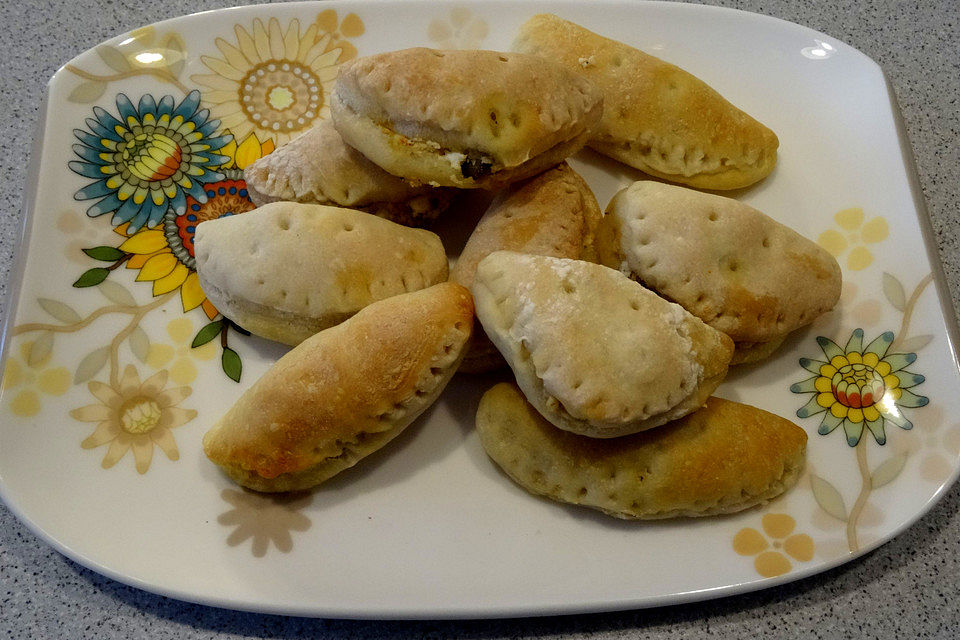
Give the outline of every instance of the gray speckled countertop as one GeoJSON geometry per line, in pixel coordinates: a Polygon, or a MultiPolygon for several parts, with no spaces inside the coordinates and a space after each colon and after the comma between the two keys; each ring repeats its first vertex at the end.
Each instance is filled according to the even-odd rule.
{"type": "MultiPolygon", "coordinates": [[[[183,603],[130,588],[78,566],[43,544],[0,505],[0,635],[6,638],[164,638],[491,637],[665,638],[696,636],[743,638],[765,634],[770,637],[956,638],[960,629],[960,486],[955,486],[931,512],[905,533],[866,556],[834,570],[775,589],[693,605],[630,612],[536,619],[475,622],[380,622],[313,620],[232,612],[183,603]]],[[[837,0],[827,3],[791,0],[724,0],[712,3],[772,15],[817,29],[851,44],[879,62],[894,84],[917,160],[919,176],[956,308],[960,299],[960,24],[960,3],[948,1],[837,0]]],[[[147,2],[142,0],[40,0],[32,4],[8,1],[0,2],[0,49],[3,53],[2,91],[0,95],[0,137],[7,150],[0,160],[0,300],[5,300],[21,215],[21,197],[32,132],[47,79],[67,60],[113,35],[163,18],[240,3],[217,0],[147,2]]]]}

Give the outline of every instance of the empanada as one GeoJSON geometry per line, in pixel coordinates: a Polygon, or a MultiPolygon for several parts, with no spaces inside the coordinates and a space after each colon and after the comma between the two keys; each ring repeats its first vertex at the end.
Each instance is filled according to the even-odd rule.
{"type": "Polygon", "coordinates": [[[597,231],[597,249],[603,264],[623,271],[639,282],[679,304],[711,326],[729,335],[739,346],[735,361],[753,361],[769,355],[789,332],[810,323],[837,303],[841,286],[841,270],[835,259],[825,249],[753,208],[736,200],[652,181],[639,181],[615,194],[597,231]]]}
{"type": "Polygon", "coordinates": [[[580,26],[551,14],[540,14],[531,18],[522,26],[514,50],[544,56],[589,80],[603,92],[604,115],[587,145],[602,153],[654,176],[704,189],[733,189],[747,186],[767,176],[775,167],[779,142],[772,131],[730,103],[704,82],[682,69],[620,42],[603,37],[580,26]]]}
{"type": "Polygon", "coordinates": [[[330,120],[325,120],[245,168],[244,177],[251,199],[258,206],[277,201],[294,201],[304,203],[334,205],[358,209],[407,225],[419,225],[432,221],[452,200],[453,190],[416,186],[381,169],[343,141],[330,120]]]}
{"type": "Polygon", "coordinates": [[[708,326],[676,304],[670,303],[613,269],[583,261],[497,251],[479,263],[472,289],[478,317],[485,331],[509,363],[526,397],[553,425],[576,433],[601,438],[621,436],[658,426],[698,409],[725,376],[734,345],[728,337],[708,326]]]}
{"type": "Polygon", "coordinates": [[[435,401],[454,373],[466,346],[473,322],[473,309],[469,291],[454,283],[442,283],[427,289],[397,296],[371,304],[345,322],[313,336],[283,356],[267,373],[242,395],[238,401],[203,438],[204,453],[240,485],[259,491],[271,492],[307,489],[342,471],[389,442],[435,401]]]}
{"type": "Polygon", "coordinates": [[[787,420],[757,408],[717,398],[709,398],[703,408],[679,420],[650,431],[615,439],[597,440],[555,429],[527,402],[516,385],[500,383],[482,397],[475,422],[481,442],[489,457],[526,491],[562,502],[593,508],[621,519],[654,519],[734,513],[771,500],[796,484],[804,465],[807,436],[803,429],[787,420]]]}
{"type": "Polygon", "coordinates": [[[341,66],[331,101],[331,112],[336,128],[346,142],[393,175],[428,184],[466,188],[493,188],[537,174],[579,150],[602,113],[602,97],[588,81],[547,60],[535,56],[491,51],[449,51],[415,48],[357,58],[341,66]]]}
{"type": "Polygon", "coordinates": [[[277,201],[245,214],[206,221],[197,226],[195,241],[197,266],[201,287],[212,303],[227,317],[258,336],[294,345],[325,328],[336,325],[374,301],[434,285],[448,278],[448,261],[439,237],[429,231],[409,228],[357,210],[277,201]]]}
{"type": "MultiPolygon", "coordinates": [[[[494,251],[507,250],[531,254],[596,261],[593,245],[593,234],[602,214],[595,197],[586,182],[566,162],[526,181],[514,183],[496,196],[468,240],[450,274],[450,279],[468,288],[472,286],[477,266],[481,260],[494,251]]],[[[495,347],[479,327],[474,332],[469,350],[459,370],[470,373],[488,371],[506,365],[495,347]]]]}

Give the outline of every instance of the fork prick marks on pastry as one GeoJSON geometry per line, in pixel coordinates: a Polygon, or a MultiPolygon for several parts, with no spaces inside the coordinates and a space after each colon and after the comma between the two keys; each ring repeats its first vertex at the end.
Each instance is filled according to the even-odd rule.
{"type": "Polygon", "coordinates": [[[472,290],[482,327],[511,366],[524,393],[542,414],[558,428],[595,437],[610,438],[653,428],[697,410],[725,376],[733,348],[732,340],[674,304],[666,301],[614,269],[582,261],[499,251],[488,255],[478,266],[472,290]]]}

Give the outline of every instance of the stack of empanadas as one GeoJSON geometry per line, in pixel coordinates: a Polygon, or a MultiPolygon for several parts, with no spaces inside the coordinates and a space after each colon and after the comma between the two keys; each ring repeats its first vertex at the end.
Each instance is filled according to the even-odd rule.
{"type": "MultiPolygon", "coordinates": [[[[501,249],[530,254],[595,261],[594,234],[602,214],[594,196],[586,182],[565,162],[537,176],[511,185],[496,196],[468,240],[450,274],[450,279],[470,289],[473,284],[478,264],[488,255],[501,249]]],[[[492,370],[506,364],[495,347],[478,326],[471,340],[471,346],[460,370],[472,373],[492,370]]]]}
{"type": "Polygon", "coordinates": [[[454,194],[451,189],[439,189],[426,185],[414,186],[408,181],[386,172],[343,141],[330,120],[326,120],[278,148],[272,153],[257,160],[245,169],[244,176],[251,199],[258,206],[277,201],[292,201],[304,203],[333,205],[358,209],[410,226],[417,226],[430,222],[449,206],[454,194]]]}
{"type": "Polygon", "coordinates": [[[387,443],[435,401],[459,365],[471,373],[509,365],[518,385],[498,384],[484,396],[476,419],[481,441],[491,458],[528,491],[629,519],[730,513],[774,498],[795,483],[803,466],[806,436],[799,426],[753,407],[710,397],[733,364],[767,356],[787,334],[831,308],[839,296],[840,270],[831,256],[783,225],[736,201],[652,182],[638,182],[616,195],[604,216],[589,186],[564,160],[586,145],[653,175],[705,189],[745,187],[769,174],[776,162],[777,136],[697,78],[672,65],[548,14],[524,24],[514,52],[407,49],[357,59],[343,64],[330,100],[332,118],[248,167],[246,177],[257,211],[199,225],[195,245],[201,283],[210,300],[229,318],[258,335],[296,346],[251,387],[204,438],[205,453],[241,485],[265,492],[311,488],[387,443]],[[427,223],[450,204],[457,189],[498,190],[448,276],[447,254],[437,234],[403,226],[427,223]]]}
{"type": "Polygon", "coordinates": [[[476,420],[481,440],[490,457],[524,488],[560,501],[593,507],[618,517],[642,519],[724,513],[744,509],[779,495],[795,482],[803,465],[805,433],[792,423],[752,407],[708,398],[725,376],[733,351],[733,341],[679,306],[660,297],[615,269],[583,261],[498,251],[487,256],[477,267],[472,289],[476,310],[484,329],[511,366],[519,388],[502,385],[485,394],[476,420]]]}

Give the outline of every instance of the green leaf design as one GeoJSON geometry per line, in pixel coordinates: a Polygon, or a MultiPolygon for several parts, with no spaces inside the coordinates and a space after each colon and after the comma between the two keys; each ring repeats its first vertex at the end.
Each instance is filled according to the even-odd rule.
{"type": "Polygon", "coordinates": [[[842,497],[838,490],[828,481],[818,476],[811,474],[811,486],[814,497],[818,504],[825,512],[841,521],[846,522],[848,518],[846,508],[842,497]]]}
{"type": "Polygon", "coordinates": [[[149,354],[150,344],[149,338],[141,327],[137,326],[132,331],[128,339],[129,345],[133,353],[140,361],[145,362],[149,354]]]}
{"type": "Polygon", "coordinates": [[[75,87],[67,97],[67,100],[74,103],[87,104],[94,102],[103,95],[107,87],[107,83],[99,80],[85,80],[75,87]]]}
{"type": "Polygon", "coordinates": [[[807,418],[827,410],[818,404],[816,396],[812,396],[804,406],[797,410],[796,415],[800,418],[807,418]]]}
{"type": "Polygon", "coordinates": [[[115,247],[107,246],[96,246],[98,247],[87,248],[82,250],[86,255],[96,260],[108,262],[115,262],[127,255],[122,251],[115,247]]]}
{"type": "Polygon", "coordinates": [[[114,281],[107,280],[102,283],[99,290],[107,299],[121,306],[134,307],[136,303],[131,293],[122,285],[114,281]]]}
{"type": "Polygon", "coordinates": [[[917,357],[915,353],[899,353],[897,354],[892,354],[885,357],[884,359],[891,367],[891,371],[895,372],[901,370],[916,361],[917,357]]]}
{"type": "Polygon", "coordinates": [[[166,49],[165,56],[167,63],[167,68],[174,77],[179,77],[183,70],[186,60],[182,39],[175,33],[171,32],[166,35],[162,42],[162,47],[166,49]]]}
{"type": "Polygon", "coordinates": [[[800,358],[799,361],[800,366],[809,371],[819,376],[820,368],[824,365],[829,363],[824,361],[806,358],[800,358]]]}
{"type": "Polygon", "coordinates": [[[42,309],[56,319],[65,324],[73,324],[81,321],[81,317],[73,308],[66,304],[52,299],[43,298],[39,298],[38,302],[42,309]]]}
{"type": "Polygon", "coordinates": [[[927,397],[916,394],[907,389],[901,389],[901,396],[896,403],[899,406],[904,407],[915,408],[925,406],[930,403],[927,397]]]}
{"type": "Polygon", "coordinates": [[[191,348],[197,348],[209,342],[219,335],[223,327],[223,321],[214,321],[202,327],[196,335],[191,344],[191,348]]]}
{"type": "Polygon", "coordinates": [[[815,384],[819,376],[816,376],[806,379],[801,382],[792,384],[790,387],[790,391],[797,394],[804,393],[816,393],[817,391],[815,384]]]}
{"type": "Polygon", "coordinates": [[[101,45],[95,48],[97,53],[106,64],[114,70],[118,72],[125,72],[131,69],[129,62],[120,50],[110,45],[101,45]]]}
{"type": "Polygon", "coordinates": [[[871,474],[871,485],[874,490],[891,482],[900,474],[904,467],[908,456],[905,452],[891,457],[880,464],[871,474]]]}
{"type": "Polygon", "coordinates": [[[915,353],[927,345],[933,340],[934,336],[930,334],[922,334],[920,335],[910,337],[898,343],[896,346],[898,352],[915,353]]]}
{"type": "Polygon", "coordinates": [[[891,330],[883,333],[868,344],[863,353],[874,353],[880,358],[884,357],[894,339],[894,334],[891,330]]]}
{"type": "Polygon", "coordinates": [[[27,358],[28,365],[33,367],[38,365],[45,360],[52,351],[54,339],[54,334],[50,331],[46,331],[41,334],[33,343],[30,348],[27,358]]]}
{"type": "MultiPolygon", "coordinates": [[[[861,436],[862,438],[864,423],[862,422],[853,422],[849,420],[844,420],[842,424],[847,443],[850,447],[854,447],[859,443],[861,436]]],[[[884,444],[885,438],[882,439],[878,439],[878,444],[884,444]]]]}
{"type": "Polygon", "coordinates": [[[97,267],[98,268],[93,268],[85,272],[74,282],[72,286],[78,288],[83,288],[97,285],[103,282],[108,276],[110,272],[109,269],[97,267]]]}
{"type": "Polygon", "coordinates": [[[95,350],[90,353],[81,360],[75,373],[73,383],[78,384],[85,382],[91,379],[106,365],[109,354],[109,347],[105,346],[95,350]]]}
{"type": "Polygon", "coordinates": [[[830,433],[843,423],[844,418],[838,418],[828,411],[825,414],[818,429],[818,434],[825,435],[830,433]]]}
{"type": "Polygon", "coordinates": [[[848,353],[855,352],[862,352],[863,347],[862,345],[864,332],[861,328],[857,328],[852,333],[850,338],[844,348],[844,352],[848,353]]]}
{"type": "Polygon", "coordinates": [[[224,348],[222,356],[222,366],[223,370],[227,376],[236,382],[240,381],[242,370],[242,365],[241,360],[237,352],[229,348],[224,348]]]}
{"type": "Polygon", "coordinates": [[[886,298],[895,309],[902,312],[905,310],[906,302],[905,290],[901,282],[896,277],[889,273],[884,272],[882,276],[882,289],[886,298]]]}
{"type": "Polygon", "coordinates": [[[844,351],[834,342],[828,338],[823,336],[819,336],[815,339],[826,356],[828,361],[839,355],[844,355],[844,351]]]}
{"type": "Polygon", "coordinates": [[[154,40],[156,30],[154,26],[149,25],[147,26],[141,27],[129,32],[125,41],[128,38],[136,42],[145,47],[149,46],[154,40]]]}

